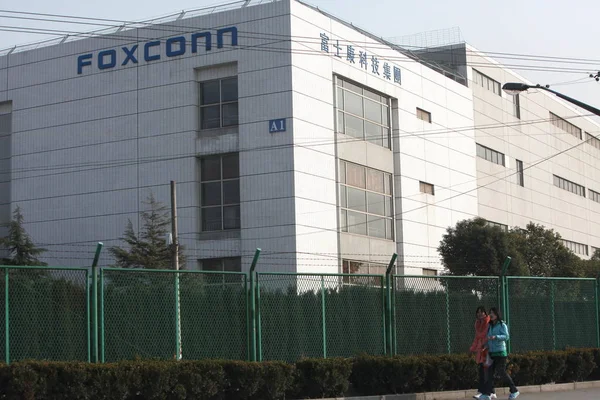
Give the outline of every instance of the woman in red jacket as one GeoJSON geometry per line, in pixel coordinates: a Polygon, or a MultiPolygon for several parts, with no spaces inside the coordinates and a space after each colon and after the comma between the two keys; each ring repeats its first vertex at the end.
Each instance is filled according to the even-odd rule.
{"type": "MultiPolygon", "coordinates": [[[[484,346],[487,341],[487,336],[490,319],[484,307],[481,306],[476,309],[475,337],[470,349],[471,352],[475,353],[479,371],[478,393],[472,397],[478,399],[481,397],[487,377],[487,366],[485,366],[486,357],[487,353],[487,349],[484,350],[484,346]]],[[[496,395],[492,386],[492,393],[489,398],[495,399],[496,395]]]]}

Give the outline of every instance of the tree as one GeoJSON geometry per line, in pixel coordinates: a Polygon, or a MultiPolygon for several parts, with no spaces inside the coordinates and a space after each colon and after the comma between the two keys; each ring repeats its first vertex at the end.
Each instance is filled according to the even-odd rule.
{"type": "MultiPolygon", "coordinates": [[[[165,239],[171,222],[168,211],[166,206],[156,200],[151,192],[144,204],[148,207],[141,215],[143,223],[141,231],[138,236],[134,230],[131,220],[128,221],[122,240],[127,243],[130,249],[125,249],[119,246],[110,247],[109,251],[115,258],[117,267],[126,268],[170,269],[172,264],[172,250],[167,244],[165,239]]],[[[180,266],[184,266],[185,262],[185,257],[183,253],[183,246],[179,246],[179,260],[180,266]]]]}
{"type": "Polygon", "coordinates": [[[18,205],[13,213],[13,217],[11,221],[3,226],[8,228],[8,232],[7,236],[0,238],[0,248],[8,251],[8,257],[0,259],[0,264],[6,265],[25,266],[48,266],[36,257],[46,252],[46,249],[36,247],[31,238],[24,228],[24,218],[18,205]]]}
{"type": "Polygon", "coordinates": [[[438,248],[444,264],[450,275],[491,276],[499,276],[505,259],[509,254],[513,259],[510,266],[509,274],[520,274],[520,263],[515,245],[510,236],[498,226],[490,226],[483,218],[474,218],[476,219],[459,221],[455,227],[449,227],[438,248]]]}

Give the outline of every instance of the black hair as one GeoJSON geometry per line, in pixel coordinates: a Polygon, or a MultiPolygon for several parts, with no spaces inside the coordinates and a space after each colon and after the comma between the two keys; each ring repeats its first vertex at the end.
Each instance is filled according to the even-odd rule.
{"type": "Polygon", "coordinates": [[[497,307],[493,307],[489,309],[490,314],[493,313],[497,316],[497,322],[503,323],[502,317],[500,312],[497,307]]]}
{"type": "Polygon", "coordinates": [[[477,307],[475,314],[477,318],[477,315],[480,311],[484,313],[487,317],[488,314],[484,306],[481,306],[477,307]]]}

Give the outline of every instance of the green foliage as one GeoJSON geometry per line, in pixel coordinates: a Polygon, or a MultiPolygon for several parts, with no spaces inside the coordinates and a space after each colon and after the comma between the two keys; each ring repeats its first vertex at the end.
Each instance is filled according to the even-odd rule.
{"type": "MultiPolygon", "coordinates": [[[[128,220],[124,235],[121,239],[128,245],[129,250],[116,245],[108,249],[115,259],[117,268],[127,268],[170,269],[172,264],[172,251],[165,241],[171,223],[169,213],[166,206],[156,200],[151,192],[144,203],[148,208],[141,214],[142,224],[139,235],[135,232],[131,220],[128,220]]],[[[185,264],[185,257],[183,251],[183,246],[179,246],[179,263],[182,268],[185,264]]]]}
{"type": "Polygon", "coordinates": [[[459,221],[456,226],[448,228],[438,248],[444,264],[450,275],[497,276],[501,274],[502,266],[506,256],[511,256],[512,261],[506,274],[516,276],[569,277],[590,276],[592,269],[600,273],[600,261],[596,264],[586,264],[562,244],[561,237],[558,233],[551,229],[547,229],[538,224],[530,223],[524,228],[515,227],[507,230],[502,229],[496,226],[490,226],[483,218],[459,221]]]}
{"type": "Polygon", "coordinates": [[[8,252],[8,257],[0,259],[0,265],[38,266],[46,266],[47,264],[36,258],[47,250],[46,249],[36,247],[31,238],[23,226],[24,219],[19,206],[13,211],[13,220],[3,226],[8,227],[8,232],[7,236],[0,238],[0,250],[4,250],[8,252]]]}
{"type": "MultiPolygon", "coordinates": [[[[259,363],[218,360],[192,361],[160,361],[144,360],[102,364],[93,364],[77,362],[25,362],[8,365],[0,364],[0,398],[11,400],[47,399],[54,400],[96,399],[103,400],[121,399],[125,400],[144,399],[271,400],[289,398],[318,398],[348,395],[350,384],[356,393],[362,396],[474,389],[478,383],[477,367],[472,357],[465,354],[451,355],[401,356],[396,357],[374,356],[361,356],[355,359],[305,359],[293,364],[278,362],[265,362],[259,363]]],[[[561,351],[524,353],[509,357],[508,368],[518,386],[579,381],[593,379],[599,375],[600,348],[561,351]]]]}
{"type": "Polygon", "coordinates": [[[499,227],[488,225],[487,221],[481,218],[459,221],[455,227],[449,227],[440,244],[438,250],[450,275],[496,276],[500,275],[505,258],[509,255],[514,257],[509,269],[509,275],[521,275],[525,274],[520,265],[518,258],[513,256],[517,253],[517,249],[510,236],[499,227]]]}

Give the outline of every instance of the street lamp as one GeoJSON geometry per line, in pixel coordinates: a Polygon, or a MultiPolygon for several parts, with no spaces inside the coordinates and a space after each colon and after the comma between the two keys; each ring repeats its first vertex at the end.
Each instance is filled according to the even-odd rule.
{"type": "Polygon", "coordinates": [[[596,115],[596,116],[600,116],[600,110],[587,104],[552,90],[545,86],[538,85],[529,85],[522,83],[516,82],[511,83],[505,83],[502,88],[507,94],[512,95],[516,95],[520,93],[529,89],[539,89],[547,91],[554,94],[558,97],[563,99],[584,109],[596,115]]]}

